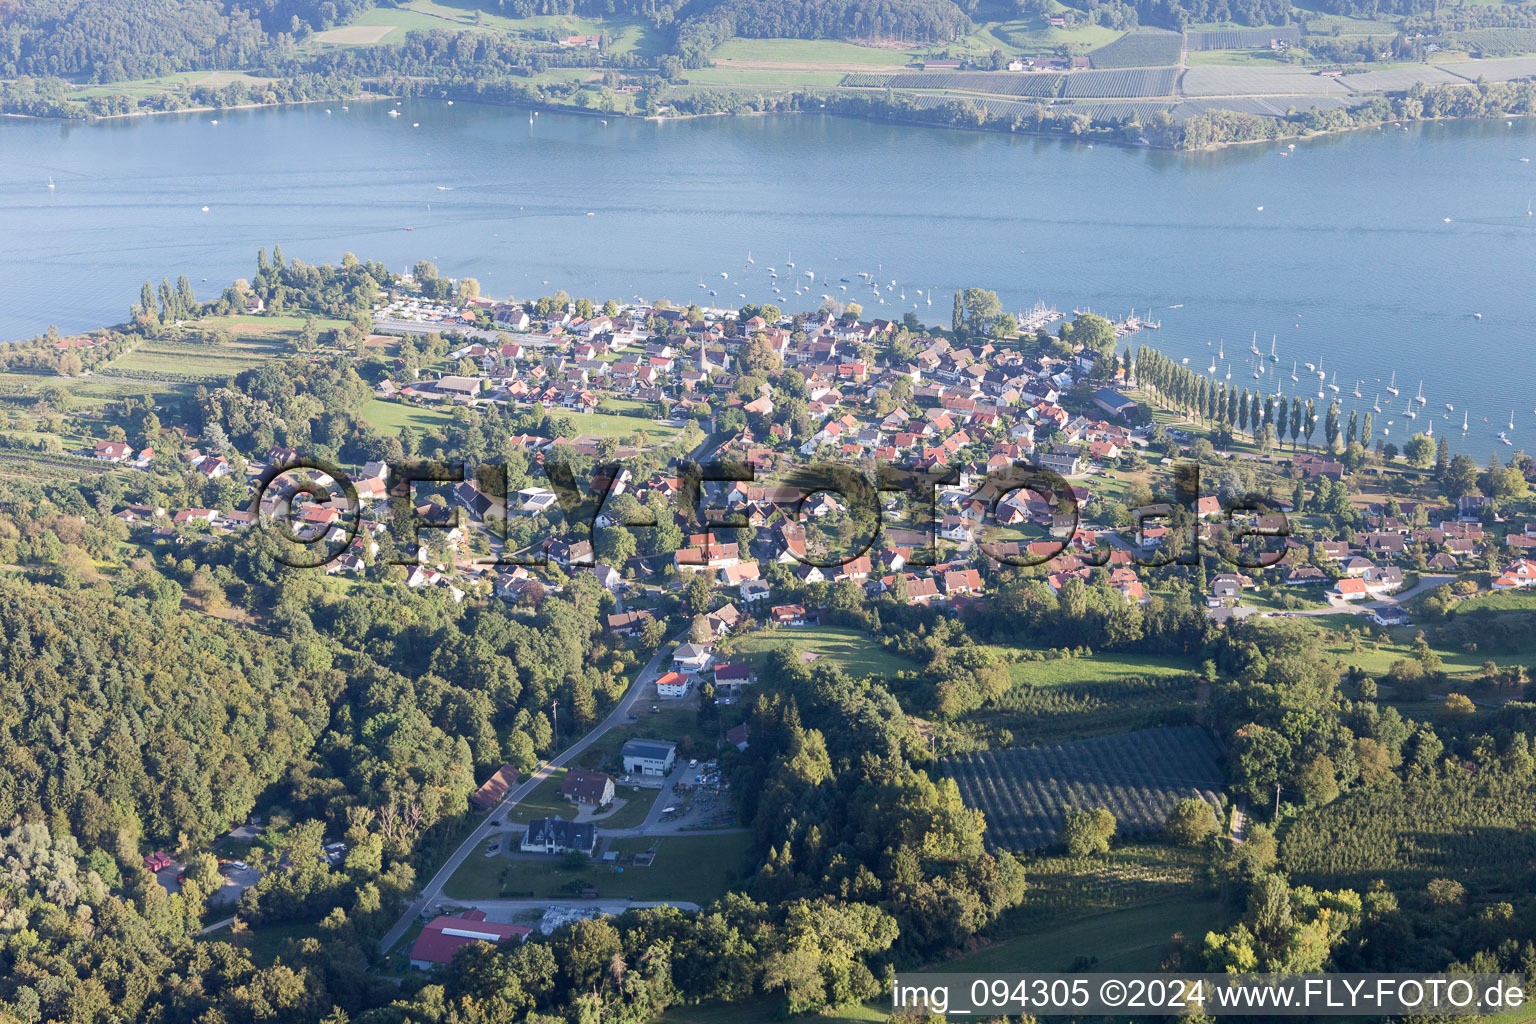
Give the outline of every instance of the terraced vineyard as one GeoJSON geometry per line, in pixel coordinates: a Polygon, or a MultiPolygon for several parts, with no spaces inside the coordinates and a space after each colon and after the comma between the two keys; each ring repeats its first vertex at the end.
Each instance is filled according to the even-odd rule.
{"type": "Polygon", "coordinates": [[[943,761],[945,773],[955,780],[965,803],[986,814],[988,840],[1001,847],[1021,851],[1054,845],[1064,810],[1105,807],[1115,815],[1121,835],[1134,835],[1159,829],[1176,801],[1196,796],[1219,808],[1224,800],[1219,793],[1223,778],[1217,747],[1207,731],[1195,725],[1123,733],[1054,746],[966,753],[943,761]]]}
{"type": "Polygon", "coordinates": [[[1185,33],[1184,44],[1186,49],[1193,51],[1260,48],[1269,46],[1272,40],[1283,41],[1290,45],[1297,45],[1302,40],[1299,26],[1289,25],[1269,28],[1260,28],[1193,31],[1185,33]]]}
{"type": "Polygon", "coordinates": [[[1179,70],[1171,68],[1159,68],[1077,72],[1067,76],[1062,96],[1070,98],[1132,98],[1165,96],[1173,94],[1179,70]]]}
{"type": "Polygon", "coordinates": [[[1094,69],[1110,69],[1172,65],[1179,63],[1183,44],[1182,36],[1176,32],[1154,29],[1145,29],[1127,33],[1118,40],[1087,54],[1094,69]]]}

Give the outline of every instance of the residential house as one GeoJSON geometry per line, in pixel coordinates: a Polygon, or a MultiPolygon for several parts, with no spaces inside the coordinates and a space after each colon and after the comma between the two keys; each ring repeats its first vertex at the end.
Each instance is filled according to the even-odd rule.
{"type": "Polygon", "coordinates": [[[457,916],[441,915],[424,925],[408,954],[411,967],[424,971],[451,962],[462,947],[474,942],[485,942],[496,945],[513,938],[523,941],[533,930],[527,926],[487,922],[484,910],[472,909],[457,916]]]}
{"type": "Polygon", "coordinates": [[[577,770],[568,770],[562,782],[562,796],[571,802],[599,807],[607,806],[614,800],[615,788],[611,777],[602,773],[577,770]]]}
{"type": "Polygon", "coordinates": [[[580,823],[559,818],[531,819],[521,843],[521,850],[526,853],[533,852],[552,854],[557,853],[579,852],[591,856],[596,844],[596,827],[590,823],[580,823]]]}

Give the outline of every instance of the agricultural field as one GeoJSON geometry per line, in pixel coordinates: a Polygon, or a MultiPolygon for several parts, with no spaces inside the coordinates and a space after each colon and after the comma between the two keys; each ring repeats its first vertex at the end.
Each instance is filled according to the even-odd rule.
{"type": "Polygon", "coordinates": [[[1109,69],[1171,65],[1179,63],[1184,40],[1179,33],[1156,29],[1144,29],[1128,33],[1109,45],[1095,50],[1087,54],[1094,69],[1109,69]]]}
{"type": "Polygon", "coordinates": [[[737,38],[728,39],[710,52],[711,61],[723,60],[807,64],[826,64],[849,63],[900,67],[911,62],[918,49],[904,50],[865,46],[838,40],[791,39],[737,38]]]}
{"type": "MultiPolygon", "coordinates": [[[[979,23],[968,39],[979,51],[988,52],[994,47],[1031,56],[1055,54],[1062,45],[1070,46],[1076,52],[1084,52],[1111,44],[1124,33],[1110,27],[1088,24],[1079,24],[1072,28],[1051,26],[1045,17],[1029,17],[979,23]]],[[[1059,13],[1068,9],[1058,3],[1052,13],[1059,13]]]]}
{"type": "MultiPolygon", "coordinates": [[[[1051,97],[1056,95],[1059,82],[1065,76],[1053,74],[1013,73],[1007,72],[967,72],[948,75],[948,81],[942,88],[955,90],[1021,97],[1051,97]]],[[[900,76],[907,79],[916,76],[900,76]]]]}
{"type": "Polygon", "coordinates": [[[1287,67],[1192,67],[1184,72],[1181,85],[1182,93],[1188,97],[1263,95],[1339,94],[1347,92],[1347,87],[1336,79],[1322,77],[1304,69],[1287,67]]]}
{"type": "Polygon", "coordinates": [[[1536,29],[1504,28],[1467,29],[1452,35],[1452,46],[1483,56],[1495,56],[1536,52],[1536,29]]]}
{"type": "Polygon", "coordinates": [[[1441,68],[1424,65],[1412,65],[1343,76],[1342,81],[1346,87],[1355,93],[1390,91],[1406,91],[1419,81],[1427,85],[1466,84],[1467,79],[1441,68]]]}
{"type": "Polygon", "coordinates": [[[1450,71],[1460,76],[1474,81],[1479,78],[1491,81],[1510,81],[1520,78],[1536,75],[1536,57],[1527,56],[1456,62],[1448,61],[1442,62],[1442,70],[1450,71]]]}
{"type": "Polygon", "coordinates": [[[774,650],[788,648],[807,666],[830,665],[858,678],[870,675],[886,678],[904,670],[911,671],[915,666],[898,656],[887,651],[858,630],[844,627],[822,626],[818,627],[785,627],[740,635],[723,646],[720,659],[759,664],[774,650]]]}
{"type": "Polygon", "coordinates": [[[525,18],[503,16],[459,0],[401,0],[398,6],[374,8],[363,13],[347,26],[317,34],[313,42],[320,45],[367,45],[399,43],[410,31],[480,31],[520,36],[547,30],[563,35],[610,35],[613,39],[610,52],[649,55],[665,52],[662,42],[650,24],[640,19],[622,18],[596,19],[565,15],[543,15],[525,18]]]}
{"type": "Polygon", "coordinates": [[[1268,48],[1272,40],[1284,41],[1293,47],[1301,42],[1301,31],[1297,25],[1254,28],[1231,28],[1187,31],[1184,35],[1185,49],[1192,51],[1202,51],[1268,48]]]}
{"type": "Polygon", "coordinates": [[[115,371],[152,374],[161,373],[186,376],[227,377],[262,364],[270,359],[286,354],[286,346],[262,340],[242,338],[226,345],[150,340],[112,362],[103,372],[108,375],[115,371]]]}
{"type": "Polygon", "coordinates": [[[1128,908],[999,940],[933,968],[939,971],[970,972],[1061,972],[1091,960],[1096,971],[1157,971],[1165,947],[1176,933],[1197,941],[1208,932],[1222,927],[1226,920],[1218,901],[1211,899],[1188,899],[1128,908]]]}
{"type": "Polygon", "coordinates": [[[1040,849],[1055,844],[1064,810],[1106,807],[1115,815],[1121,835],[1136,835],[1158,830],[1176,801],[1195,796],[1221,808],[1223,778],[1216,743],[1205,729],[1193,725],[1127,733],[1054,746],[967,753],[943,760],[945,773],[955,780],[966,803],[983,811],[987,820],[989,841],[1010,851],[1040,849]]]}
{"type": "Polygon", "coordinates": [[[995,748],[1040,743],[1055,743],[1166,725],[1181,725],[1191,721],[1196,697],[1195,665],[1188,658],[1097,654],[1090,658],[1069,658],[1016,662],[1009,667],[1013,685],[994,703],[969,714],[954,727],[977,747],[995,748]]]}
{"type": "Polygon", "coordinates": [[[1379,878],[1395,889],[1420,888],[1434,878],[1452,878],[1472,889],[1506,889],[1516,880],[1510,876],[1511,865],[1527,872],[1536,861],[1536,788],[1529,781],[1501,774],[1397,784],[1393,782],[1371,789],[1357,789],[1327,805],[1303,813],[1285,834],[1280,861],[1295,880],[1326,887],[1367,887],[1379,878]]]}
{"type": "Polygon", "coordinates": [[[1172,95],[1179,76],[1176,68],[1076,72],[1067,76],[1062,94],[1069,98],[1148,97],[1172,95]]]}

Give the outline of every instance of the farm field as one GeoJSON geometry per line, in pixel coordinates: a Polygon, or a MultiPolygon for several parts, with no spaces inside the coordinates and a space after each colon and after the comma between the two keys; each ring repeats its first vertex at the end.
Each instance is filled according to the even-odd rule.
{"type": "Polygon", "coordinates": [[[1188,724],[1196,706],[1195,664],[1185,658],[1096,654],[1092,657],[1019,662],[1009,666],[1013,684],[994,704],[969,713],[955,727],[974,744],[991,748],[1062,742],[1165,725],[1188,724]]]}
{"type": "Polygon", "coordinates": [[[1178,78],[1178,71],[1174,68],[1158,68],[1152,69],[1075,72],[1067,76],[1063,88],[1063,96],[1070,98],[1149,97],[1170,95],[1174,92],[1178,78]]]}
{"type": "MultiPolygon", "coordinates": [[[[1073,28],[1051,26],[1042,16],[980,23],[968,38],[979,49],[988,51],[994,46],[1032,56],[1053,54],[1062,45],[1072,46],[1075,51],[1082,52],[1109,45],[1122,35],[1121,31],[1106,26],[1081,24],[1073,28]]],[[[1065,6],[1054,3],[1055,12],[1066,10],[1065,6]]]]}
{"type": "Polygon", "coordinates": [[[242,339],[228,345],[219,345],[152,340],[146,341],[131,352],[112,362],[102,372],[109,375],[114,371],[226,377],[260,365],[272,358],[285,354],[285,346],[266,341],[242,339]]]}
{"type": "Polygon", "coordinates": [[[1189,797],[1199,797],[1220,808],[1223,779],[1215,743],[1203,727],[1187,726],[1119,734],[1054,746],[967,753],[944,759],[944,771],[956,782],[967,805],[981,809],[987,817],[989,841],[1009,850],[1041,849],[1056,842],[1062,813],[1068,809],[1086,810],[1104,805],[1116,816],[1119,835],[1143,834],[1160,828],[1174,802],[1189,797]]]}
{"type": "Polygon", "coordinates": [[[1221,928],[1226,921],[1217,901],[1201,898],[1135,907],[1103,914],[1001,940],[931,968],[938,971],[971,972],[1053,972],[1069,969],[1074,964],[1094,959],[1093,971],[1157,971],[1164,947],[1176,933],[1198,942],[1207,932],[1221,928]]]}
{"type": "Polygon", "coordinates": [[[1509,886],[1512,864],[1527,872],[1536,856],[1536,792],[1528,781],[1503,774],[1402,784],[1392,782],[1370,789],[1356,789],[1327,805],[1302,814],[1286,833],[1281,846],[1281,862],[1295,879],[1326,886],[1366,886],[1382,878],[1395,888],[1420,888],[1433,878],[1453,878],[1472,889],[1509,886]]]}
{"type": "Polygon", "coordinates": [[[772,39],[731,38],[725,41],[709,53],[711,61],[749,64],[763,71],[768,64],[786,64],[802,66],[827,66],[828,70],[835,70],[837,65],[858,65],[900,67],[911,62],[917,49],[909,51],[863,46],[838,40],[772,39]]]}
{"type": "Polygon", "coordinates": [[[1336,79],[1324,78],[1304,69],[1285,67],[1192,67],[1183,73],[1181,88],[1186,97],[1237,95],[1328,94],[1346,93],[1347,88],[1336,79]]]}
{"type": "Polygon", "coordinates": [[[444,887],[444,895],[451,899],[497,898],[504,895],[534,893],[536,898],[574,895],[589,887],[597,889],[600,898],[649,900],[672,899],[705,904],[744,884],[751,836],[745,832],[714,835],[674,835],[612,840],[609,849],[619,851],[622,860],[651,848],[657,853],[649,868],[624,864],[622,873],[598,860],[590,860],[574,870],[565,867],[560,857],[487,855],[490,843],[520,842],[519,832],[484,840],[444,887]]]}
{"type": "Polygon", "coordinates": [[[662,51],[661,42],[650,25],[639,19],[595,19],[564,15],[544,15],[522,18],[504,16],[468,3],[451,0],[401,0],[398,7],[377,7],[363,13],[347,26],[316,35],[316,43],[334,45],[364,45],[401,42],[409,31],[481,31],[523,36],[541,30],[552,30],[562,35],[598,35],[607,33],[614,37],[610,52],[649,55],[662,51]]]}
{"type": "Polygon", "coordinates": [[[1256,28],[1216,28],[1186,31],[1184,35],[1185,49],[1192,51],[1206,51],[1268,48],[1272,40],[1282,40],[1293,46],[1301,41],[1300,27],[1292,25],[1256,28]]]}
{"type": "Polygon", "coordinates": [[[1456,62],[1446,61],[1441,62],[1443,69],[1474,81],[1479,77],[1492,81],[1508,81],[1536,74],[1536,57],[1530,56],[1521,57],[1493,58],[1471,61],[1456,62]]]}
{"type": "Polygon", "coordinates": [[[1114,42],[1091,52],[1087,55],[1094,69],[1103,69],[1158,66],[1178,64],[1183,46],[1183,38],[1180,33],[1156,29],[1144,29],[1127,33],[1114,42]]]}
{"type": "Polygon", "coordinates": [[[871,675],[886,677],[914,667],[909,662],[885,650],[862,633],[851,628],[827,626],[823,627],[786,627],[747,634],[734,638],[726,644],[720,659],[760,664],[772,650],[787,648],[796,653],[806,666],[832,665],[856,677],[871,675]]]}
{"type": "Polygon", "coordinates": [[[1345,76],[1342,81],[1353,92],[1398,91],[1407,90],[1420,81],[1427,85],[1464,84],[1468,80],[1457,74],[1434,66],[1413,66],[1366,72],[1362,74],[1345,76]]]}

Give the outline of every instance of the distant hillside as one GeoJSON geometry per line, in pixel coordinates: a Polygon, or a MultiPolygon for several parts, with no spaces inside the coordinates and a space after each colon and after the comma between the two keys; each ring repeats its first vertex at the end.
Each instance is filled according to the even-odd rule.
{"type": "Polygon", "coordinates": [[[951,0],[790,0],[722,0],[714,4],[695,4],[678,31],[678,51],[688,64],[698,66],[710,50],[732,36],[760,38],[827,38],[891,36],[918,42],[948,42],[966,34],[972,28],[969,15],[951,0]]]}
{"type": "Polygon", "coordinates": [[[0,77],[48,75],[111,82],[142,78],[181,71],[245,66],[266,46],[285,43],[347,21],[374,4],[370,0],[73,0],[0,0],[0,77]]]}

